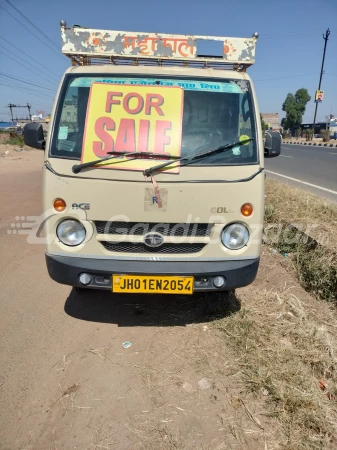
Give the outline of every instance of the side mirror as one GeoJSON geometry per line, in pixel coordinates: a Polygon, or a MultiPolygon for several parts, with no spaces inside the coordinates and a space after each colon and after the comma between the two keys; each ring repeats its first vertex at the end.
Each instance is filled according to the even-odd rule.
{"type": "Polygon", "coordinates": [[[45,149],[45,141],[44,137],[43,128],[41,124],[39,123],[29,123],[27,124],[26,124],[23,131],[24,137],[24,143],[28,146],[39,149],[45,149]]]}
{"type": "Polygon", "coordinates": [[[282,141],[281,134],[278,132],[267,131],[265,135],[264,156],[266,158],[276,157],[280,155],[281,151],[281,145],[282,141]]]}

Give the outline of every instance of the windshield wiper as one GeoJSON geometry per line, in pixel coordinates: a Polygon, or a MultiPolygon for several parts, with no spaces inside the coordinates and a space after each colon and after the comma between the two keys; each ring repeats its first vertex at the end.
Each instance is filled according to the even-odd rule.
{"type": "MultiPolygon", "coordinates": [[[[88,162],[76,165],[75,164],[72,168],[73,173],[77,174],[84,168],[90,167],[95,165],[101,162],[107,161],[120,158],[122,156],[131,156],[134,157],[128,160],[129,161],[139,158],[137,157],[145,156],[150,159],[150,158],[154,158],[159,157],[162,159],[171,159],[178,160],[180,157],[170,156],[166,156],[162,154],[158,153],[138,152],[125,152],[113,151],[111,152],[106,152],[111,155],[113,155],[101,159],[88,162]]],[[[120,162],[126,162],[125,160],[120,162]]]]}
{"type": "MultiPolygon", "coordinates": [[[[77,174],[84,168],[90,167],[102,162],[120,158],[122,156],[133,157],[126,161],[131,161],[138,158],[138,157],[145,156],[150,159],[150,158],[154,158],[169,159],[169,161],[160,164],[144,170],[144,176],[150,176],[154,172],[159,170],[172,164],[178,162],[186,161],[185,166],[200,158],[203,158],[220,152],[225,151],[237,145],[242,145],[247,143],[253,140],[253,138],[248,138],[248,139],[229,144],[212,149],[205,152],[200,153],[190,156],[180,158],[177,156],[166,156],[160,153],[136,152],[122,152],[116,151],[108,152],[111,156],[96,160],[72,166],[73,173],[77,174]]],[[[126,162],[125,160],[120,162],[126,162]]]]}
{"type": "Polygon", "coordinates": [[[249,138],[244,140],[233,143],[227,144],[207,151],[184,157],[176,159],[176,160],[163,163],[144,170],[144,176],[150,176],[154,172],[162,169],[172,164],[179,162],[186,161],[183,166],[190,164],[195,161],[202,158],[218,153],[228,150],[235,146],[239,145],[243,145],[253,140],[255,138],[249,138]]]}

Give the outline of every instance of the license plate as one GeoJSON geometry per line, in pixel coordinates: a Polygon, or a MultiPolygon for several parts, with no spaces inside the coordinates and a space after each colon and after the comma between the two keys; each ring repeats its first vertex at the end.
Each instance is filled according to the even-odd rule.
{"type": "Polygon", "coordinates": [[[156,276],[121,275],[113,275],[112,287],[112,291],[116,293],[149,293],[172,294],[193,294],[194,281],[193,277],[156,276]]]}

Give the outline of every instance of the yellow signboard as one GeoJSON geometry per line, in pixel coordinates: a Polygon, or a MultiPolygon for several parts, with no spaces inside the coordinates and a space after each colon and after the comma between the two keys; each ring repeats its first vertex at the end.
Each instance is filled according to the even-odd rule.
{"type": "Polygon", "coordinates": [[[315,96],[315,101],[318,102],[322,102],[323,100],[324,95],[324,91],[318,90],[317,89],[315,96]]]}
{"type": "MultiPolygon", "coordinates": [[[[82,163],[92,161],[109,156],[109,152],[145,152],[149,154],[138,157],[133,155],[119,156],[114,159],[100,163],[98,167],[127,170],[143,170],[167,160],[171,157],[179,157],[181,150],[181,140],[184,90],[180,87],[132,85],[119,85],[98,82],[91,85],[86,118],[86,122],[83,140],[82,163]],[[163,155],[150,157],[153,153],[163,155]]],[[[179,164],[172,169],[166,169],[172,172],[179,172],[179,164]]]]}

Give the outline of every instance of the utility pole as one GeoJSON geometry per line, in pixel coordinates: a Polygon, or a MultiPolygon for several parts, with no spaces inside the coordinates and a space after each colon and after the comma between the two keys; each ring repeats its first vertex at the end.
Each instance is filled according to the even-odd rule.
{"type": "Polygon", "coordinates": [[[14,126],[13,110],[11,109],[16,105],[14,105],[10,103],[8,106],[10,108],[10,112],[11,116],[12,126],[14,126]]]}
{"type": "Polygon", "coordinates": [[[29,117],[30,121],[32,121],[31,116],[31,111],[30,113],[31,108],[31,104],[27,103],[27,104],[23,106],[24,105],[20,105],[12,104],[11,103],[7,106],[10,108],[10,112],[12,121],[12,125],[14,126],[13,109],[14,108],[26,108],[28,109],[29,117]]]}
{"type": "Polygon", "coordinates": [[[31,111],[30,113],[31,107],[31,106],[28,102],[27,105],[29,116],[30,121],[32,121],[31,116],[31,111]]]}
{"type": "MultiPolygon", "coordinates": [[[[329,27],[324,35],[323,33],[323,38],[325,41],[323,55],[321,69],[319,83],[318,90],[322,89],[321,88],[321,84],[324,66],[325,56],[328,38],[329,38],[330,32],[329,27]]],[[[315,127],[318,104],[318,101],[316,101],[315,111],[314,115],[313,126],[313,132],[315,135],[315,127]]]]}

